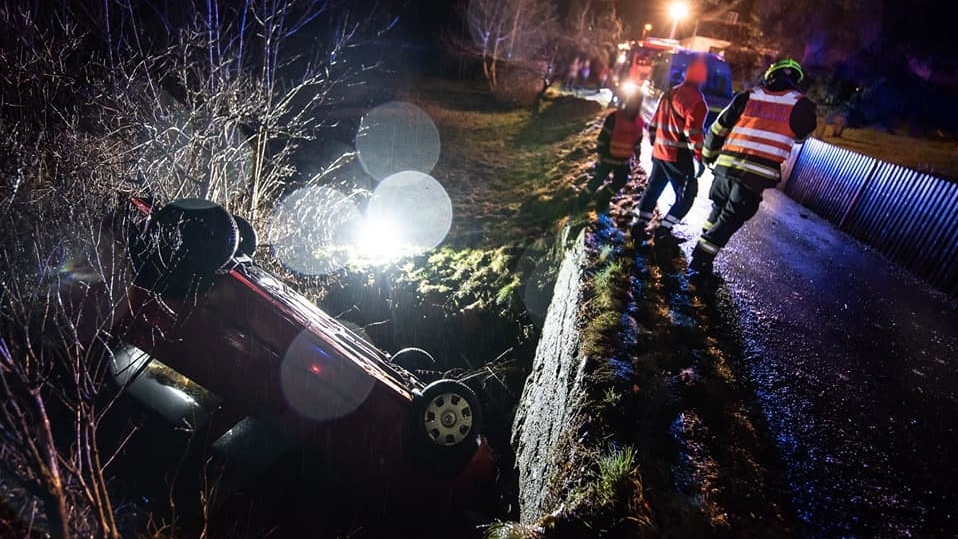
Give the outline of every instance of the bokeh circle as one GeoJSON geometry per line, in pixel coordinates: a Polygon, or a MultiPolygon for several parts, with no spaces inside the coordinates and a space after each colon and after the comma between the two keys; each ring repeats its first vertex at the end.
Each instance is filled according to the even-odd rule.
{"type": "Polygon", "coordinates": [[[331,273],[344,267],[350,260],[353,248],[353,231],[360,226],[361,216],[356,204],[342,192],[325,186],[308,186],[296,190],[286,196],[278,203],[270,217],[268,232],[268,240],[276,257],[286,267],[301,274],[322,275],[331,273]]]}
{"type": "Polygon", "coordinates": [[[439,182],[427,174],[416,171],[404,171],[385,178],[375,190],[368,204],[366,217],[368,225],[377,233],[382,235],[379,245],[386,245],[400,256],[421,254],[438,246],[445,238],[451,228],[452,218],[452,204],[449,196],[439,182]]]}
{"type": "Polygon", "coordinates": [[[329,420],[344,416],[356,410],[364,403],[372,388],[375,380],[352,360],[336,353],[332,347],[324,346],[318,337],[304,331],[293,340],[283,357],[280,372],[280,381],[285,398],[290,407],[303,416],[315,420],[329,420]]]}
{"type": "Polygon", "coordinates": [[[364,170],[376,180],[382,180],[401,171],[414,170],[429,174],[438,161],[440,150],[439,133],[434,123],[427,113],[413,104],[402,102],[390,102],[371,109],[362,119],[355,141],[356,149],[364,170]]]}

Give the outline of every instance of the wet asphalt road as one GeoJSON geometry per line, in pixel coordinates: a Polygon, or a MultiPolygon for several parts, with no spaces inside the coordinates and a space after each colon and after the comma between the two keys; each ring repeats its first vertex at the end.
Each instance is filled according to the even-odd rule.
{"type": "MultiPolygon", "coordinates": [[[[958,538],[958,311],[953,300],[927,286],[774,189],[766,193],[760,213],[737,234],[715,262],[734,305],[732,315],[741,317],[749,371],[785,464],[798,516],[804,524],[805,538],[958,538]]],[[[702,178],[697,203],[680,233],[695,239],[708,210],[709,173],[702,178]]],[[[688,254],[694,240],[682,244],[688,254]]]]}

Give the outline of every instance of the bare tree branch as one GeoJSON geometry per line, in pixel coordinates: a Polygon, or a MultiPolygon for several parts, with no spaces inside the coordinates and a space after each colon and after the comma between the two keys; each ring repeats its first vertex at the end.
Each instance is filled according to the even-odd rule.
{"type": "Polygon", "coordinates": [[[267,213],[294,172],[289,158],[300,142],[317,136],[335,88],[355,72],[340,59],[346,46],[358,40],[361,20],[339,10],[334,0],[267,0],[134,3],[129,0],[49,3],[38,0],[0,3],[0,165],[0,475],[28,492],[26,503],[39,502],[45,515],[44,526],[53,537],[120,537],[106,472],[120,449],[137,431],[129,426],[112,445],[103,446],[97,437],[102,421],[121,394],[110,378],[111,346],[120,335],[116,318],[131,310],[127,293],[130,277],[120,235],[126,233],[119,202],[148,189],[160,199],[199,195],[254,217],[267,213]],[[312,58],[290,56],[287,41],[303,32],[316,36],[312,58]]]}

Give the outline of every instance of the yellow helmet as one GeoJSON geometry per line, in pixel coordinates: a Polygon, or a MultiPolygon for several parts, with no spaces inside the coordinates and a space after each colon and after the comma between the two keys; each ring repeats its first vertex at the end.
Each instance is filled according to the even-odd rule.
{"type": "Polygon", "coordinates": [[[770,65],[764,75],[764,80],[766,84],[770,84],[775,80],[781,77],[785,77],[795,84],[799,83],[804,77],[804,73],[800,64],[792,58],[787,58],[776,62],[770,65]]]}

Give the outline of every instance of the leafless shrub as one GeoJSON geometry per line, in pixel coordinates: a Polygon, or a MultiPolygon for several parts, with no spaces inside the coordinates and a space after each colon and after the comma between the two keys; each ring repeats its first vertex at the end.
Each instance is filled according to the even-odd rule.
{"type": "Polygon", "coordinates": [[[109,462],[135,429],[131,428],[113,447],[102,447],[97,430],[119,394],[108,373],[116,315],[125,308],[129,277],[122,246],[123,221],[115,211],[128,196],[149,191],[161,200],[184,196],[208,198],[256,218],[281,193],[291,173],[290,156],[300,142],[315,137],[338,85],[355,73],[339,61],[345,46],[356,38],[359,20],[337,16],[332,0],[247,0],[238,4],[211,0],[167,10],[157,2],[146,12],[131,0],[102,2],[0,2],[0,192],[0,481],[22,494],[25,507],[40,507],[42,525],[53,537],[120,537],[108,484],[109,462]],[[308,58],[285,55],[287,41],[312,24],[325,25],[308,58]],[[170,39],[161,42],[142,39],[152,31],[170,39]],[[166,16],[174,11],[187,14],[180,22],[166,16]],[[154,16],[153,27],[143,21],[154,16]]]}
{"type": "MultiPolygon", "coordinates": [[[[101,226],[103,205],[76,195],[77,186],[68,181],[54,181],[50,189],[33,190],[38,196],[12,194],[2,200],[6,210],[0,216],[3,248],[0,252],[0,272],[4,276],[0,296],[0,429],[1,476],[24,488],[29,498],[40,502],[49,531],[56,537],[69,537],[79,533],[99,537],[118,537],[104,472],[110,453],[103,454],[97,440],[97,427],[110,405],[101,401],[106,389],[107,348],[105,344],[115,307],[121,305],[125,279],[123,266],[115,261],[112,237],[101,226]],[[57,192],[74,194],[69,199],[57,192]]],[[[57,141],[40,141],[44,150],[57,141]]]]}
{"type": "Polygon", "coordinates": [[[113,259],[112,241],[101,232],[100,221],[116,192],[118,169],[101,158],[116,150],[109,136],[95,136],[83,127],[84,102],[76,96],[87,73],[75,68],[77,57],[84,46],[84,35],[64,19],[52,23],[58,33],[35,23],[36,11],[23,4],[13,7],[7,2],[0,11],[4,47],[0,51],[0,85],[5,99],[0,107],[0,150],[6,158],[0,173],[0,337],[0,449],[0,476],[24,490],[24,501],[38,500],[45,516],[45,525],[55,537],[68,537],[77,532],[100,537],[118,537],[104,477],[104,460],[96,441],[97,425],[106,408],[96,400],[104,385],[104,348],[96,346],[96,335],[109,326],[112,308],[93,308],[119,304],[123,276],[113,259]]]}
{"type": "MultiPolygon", "coordinates": [[[[115,65],[117,83],[127,85],[104,93],[114,114],[110,118],[133,144],[126,156],[130,176],[141,178],[162,200],[186,196],[210,199],[237,213],[247,214],[254,222],[270,207],[294,173],[290,158],[302,142],[316,138],[327,117],[327,108],[335,102],[334,90],[366,68],[353,69],[342,62],[345,46],[357,43],[360,18],[345,17],[334,0],[245,0],[239,3],[209,1],[195,8],[179,27],[164,28],[170,39],[163,49],[115,65]],[[309,41],[297,34],[308,29],[315,37],[309,41]],[[295,51],[308,45],[309,53],[295,51]]],[[[136,22],[129,21],[127,31],[133,35],[141,32],[136,22]]]]}

